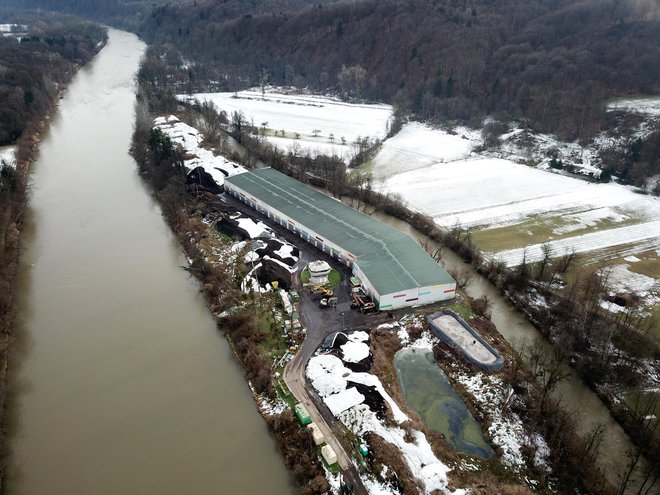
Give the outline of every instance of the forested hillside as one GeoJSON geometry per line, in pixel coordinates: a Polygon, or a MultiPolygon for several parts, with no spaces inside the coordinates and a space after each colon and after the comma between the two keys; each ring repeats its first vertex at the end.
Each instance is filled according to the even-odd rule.
{"type": "Polygon", "coordinates": [[[8,5],[71,12],[136,30],[149,42],[165,44],[171,58],[180,52],[181,67],[185,66],[188,88],[199,89],[210,79],[220,82],[220,89],[235,89],[260,83],[266,70],[269,82],[340,93],[347,97],[393,102],[401,115],[414,114],[417,118],[439,122],[458,120],[478,122],[485,114],[520,119],[533,129],[557,133],[565,138],[589,138],[606,124],[603,102],[613,96],[659,93],[660,85],[660,8],[656,0],[360,0],[356,1],[300,0],[101,0],[87,3],[77,0],[5,0],[8,5]]]}
{"type": "Polygon", "coordinates": [[[48,23],[41,21],[31,24],[27,35],[20,39],[9,36],[0,36],[0,122],[0,146],[14,143],[23,133],[29,122],[34,121],[35,117],[45,115],[53,101],[59,87],[73,75],[75,66],[80,66],[92,58],[99,43],[105,39],[105,34],[101,27],[79,21],[65,21],[59,18],[58,22],[48,23]]]}
{"type": "MultiPolygon", "coordinates": [[[[269,13],[231,17],[240,11],[235,2],[198,2],[194,4],[156,8],[140,30],[150,42],[164,42],[180,50],[185,59],[210,63],[229,88],[231,79],[243,85],[257,84],[265,67],[271,83],[311,87],[318,90],[333,89],[347,96],[392,102],[404,113],[413,112],[418,118],[439,121],[449,119],[469,120],[488,114],[525,119],[531,127],[573,138],[587,138],[603,125],[603,101],[617,95],[659,93],[660,85],[660,22],[657,3],[652,0],[371,0],[318,4],[303,10],[279,11],[272,7],[269,13]]],[[[281,2],[284,8],[305,2],[281,2]]],[[[254,2],[274,7],[278,2],[254,2]]]]}
{"type": "MultiPolygon", "coordinates": [[[[197,0],[5,0],[2,2],[8,6],[29,9],[43,9],[56,12],[64,12],[77,15],[134,31],[151,15],[152,11],[165,7],[169,7],[189,3],[195,5],[197,0]]],[[[292,11],[318,2],[310,0],[214,0],[215,8],[226,20],[246,14],[255,14],[269,12],[292,11]]],[[[331,3],[337,0],[323,0],[323,3],[331,3]]],[[[200,0],[200,4],[206,1],[200,0]]]]}

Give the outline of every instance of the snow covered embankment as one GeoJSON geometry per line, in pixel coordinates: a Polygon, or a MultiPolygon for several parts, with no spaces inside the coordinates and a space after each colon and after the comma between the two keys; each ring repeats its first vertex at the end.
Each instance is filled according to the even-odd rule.
{"type": "Polygon", "coordinates": [[[154,120],[154,127],[159,129],[168,136],[175,146],[180,146],[185,154],[184,165],[188,172],[200,166],[210,174],[218,186],[223,186],[225,177],[236,175],[247,171],[245,168],[221,156],[216,156],[213,151],[200,146],[204,138],[202,134],[195,128],[180,121],[177,117],[171,115],[167,117],[159,117],[154,120]]]}
{"type": "MultiPolygon", "coordinates": [[[[409,419],[384,389],[378,377],[369,373],[354,372],[347,368],[338,357],[330,355],[318,355],[311,358],[307,370],[307,377],[331,410],[356,436],[363,438],[367,433],[372,432],[398,448],[411,473],[421,481],[427,494],[436,490],[457,495],[468,493],[461,489],[452,492],[447,488],[449,467],[437,458],[424,434],[416,430],[411,431],[413,441],[406,441],[406,430],[400,427],[389,427],[364,403],[365,397],[354,387],[348,387],[348,381],[375,387],[390,407],[395,421],[400,424],[409,419]]],[[[346,362],[356,362],[368,356],[368,345],[364,342],[369,338],[365,332],[357,332],[349,336],[349,341],[341,347],[346,362]]],[[[395,493],[375,482],[371,482],[370,493],[395,493]]]]}

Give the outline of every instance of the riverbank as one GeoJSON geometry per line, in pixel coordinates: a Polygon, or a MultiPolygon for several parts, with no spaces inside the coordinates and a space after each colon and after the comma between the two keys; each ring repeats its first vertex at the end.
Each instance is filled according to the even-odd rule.
{"type": "Polygon", "coordinates": [[[6,440],[5,413],[8,396],[8,380],[10,353],[15,333],[14,327],[16,314],[16,287],[21,251],[21,234],[24,227],[25,214],[29,200],[29,191],[30,167],[38,152],[42,134],[46,131],[51,116],[56,110],[57,103],[76,73],[104,47],[107,40],[107,34],[104,30],[105,38],[94,41],[94,49],[83,63],[75,64],[60,83],[57,91],[52,92],[47,105],[28,122],[22,134],[15,143],[15,164],[3,170],[0,203],[0,289],[0,494],[2,490],[10,448],[6,440]]]}
{"type": "MultiPolygon", "coordinates": [[[[260,344],[265,340],[272,341],[276,335],[262,330],[273,326],[274,320],[268,318],[267,308],[276,303],[263,293],[257,307],[255,298],[246,300],[237,290],[235,282],[245,275],[237,272],[236,257],[223,247],[213,227],[220,213],[227,211],[227,205],[211,194],[200,193],[184,187],[181,174],[174,169],[150,162],[148,147],[143,139],[141,146],[145,160],[141,163],[145,176],[157,191],[156,195],[163,205],[163,212],[187,254],[191,271],[200,279],[208,304],[231,343],[236,358],[243,368],[269,425],[284,424],[293,431],[296,422],[292,418],[272,416],[273,409],[267,398],[274,393],[267,357],[259,352],[260,344]]],[[[531,430],[525,433],[531,439],[535,429],[541,429],[541,424],[547,425],[546,434],[558,425],[550,420],[556,412],[555,405],[547,394],[551,391],[551,386],[535,392],[541,398],[535,402],[524,401],[522,396],[532,390],[531,380],[524,381],[519,366],[513,376],[522,381],[515,383],[521,396],[517,403],[517,416],[526,419],[531,430]],[[530,413],[539,411],[533,418],[530,413]]],[[[586,474],[592,464],[571,463],[573,456],[555,455],[556,471],[562,479],[561,486],[578,486],[583,483],[585,491],[592,489],[604,494],[613,491],[600,482],[598,473],[586,474]]],[[[574,435],[574,427],[565,423],[566,417],[560,417],[562,423],[562,435],[554,435],[552,452],[562,452],[567,450],[591,452],[587,439],[574,435]]],[[[502,487],[501,482],[515,485],[520,480],[510,474],[505,475],[497,460],[483,466],[481,482],[485,480],[492,486],[502,487]]],[[[514,362],[511,350],[502,346],[501,338],[492,324],[483,318],[470,321],[500,350],[506,351],[507,361],[514,362]]],[[[494,424],[492,407],[475,402],[476,398],[464,393],[464,398],[486,429],[494,424]],[[490,416],[477,408],[491,411],[490,416]]],[[[548,484],[554,481],[545,473],[543,464],[536,466],[520,460],[525,469],[538,469],[533,476],[539,487],[552,491],[548,484]]],[[[458,458],[450,453],[445,442],[430,430],[423,429],[436,443],[436,449],[458,462],[458,458]]],[[[392,384],[391,358],[388,365],[382,361],[378,368],[385,371],[382,382],[392,384]]],[[[504,404],[509,381],[499,377],[500,403],[504,404]]],[[[473,304],[485,312],[488,306],[481,300],[473,304]]],[[[462,481],[474,481],[474,475],[463,474],[462,481]]],[[[392,393],[402,403],[400,391],[394,389],[392,393]]],[[[285,461],[295,477],[296,472],[285,456],[285,461]]],[[[448,354],[449,361],[456,361],[456,357],[448,354]]],[[[521,459],[520,446],[515,459],[521,459]]],[[[476,376],[473,369],[466,376],[476,376]]],[[[275,435],[278,442],[286,440],[275,435]]],[[[290,445],[284,452],[292,451],[290,445]]],[[[144,138],[148,133],[143,129],[144,138]]],[[[421,421],[416,426],[421,429],[421,421]]]]}

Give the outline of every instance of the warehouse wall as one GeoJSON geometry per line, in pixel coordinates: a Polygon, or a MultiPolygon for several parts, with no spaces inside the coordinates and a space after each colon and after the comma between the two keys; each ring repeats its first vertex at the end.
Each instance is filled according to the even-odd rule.
{"type": "Polygon", "coordinates": [[[279,211],[231,183],[225,181],[225,190],[230,194],[301,237],[301,238],[352,268],[353,273],[360,281],[367,293],[374,301],[379,309],[388,310],[419,305],[423,305],[453,298],[455,294],[456,283],[445,284],[405,290],[390,294],[381,295],[370,282],[359,266],[354,255],[341,247],[324,238],[311,229],[296,222],[279,211]]]}

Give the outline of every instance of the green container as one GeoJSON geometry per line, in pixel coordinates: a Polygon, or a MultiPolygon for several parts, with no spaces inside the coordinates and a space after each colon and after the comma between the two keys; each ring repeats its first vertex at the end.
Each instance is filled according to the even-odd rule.
{"type": "Polygon", "coordinates": [[[359,449],[360,452],[363,457],[366,457],[368,454],[368,450],[365,444],[360,444],[359,449]]]}
{"type": "Polygon", "coordinates": [[[294,410],[295,414],[300,422],[302,426],[308,425],[311,421],[311,417],[308,412],[306,408],[301,404],[299,403],[295,405],[294,410]]]}

